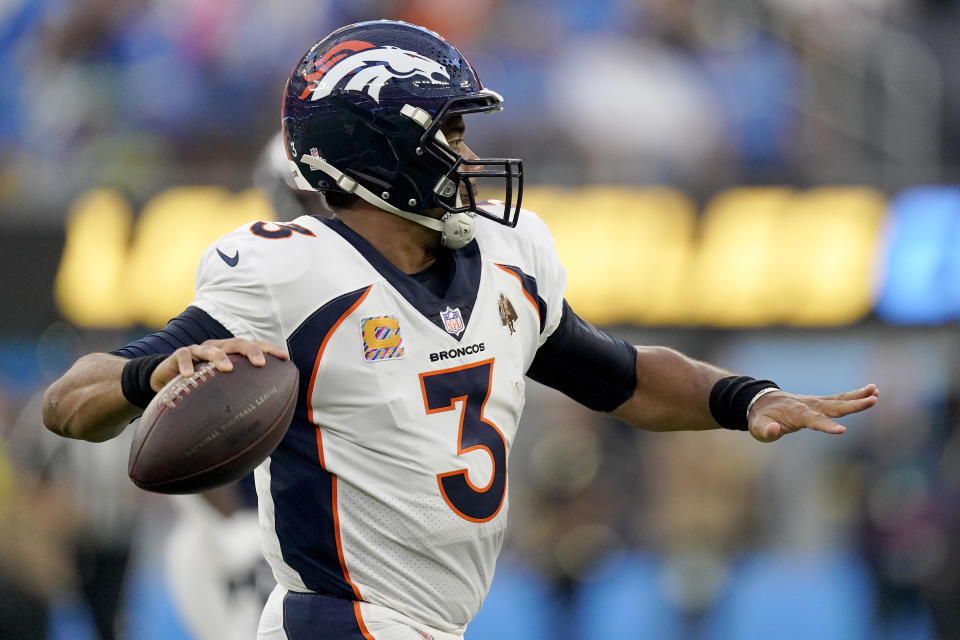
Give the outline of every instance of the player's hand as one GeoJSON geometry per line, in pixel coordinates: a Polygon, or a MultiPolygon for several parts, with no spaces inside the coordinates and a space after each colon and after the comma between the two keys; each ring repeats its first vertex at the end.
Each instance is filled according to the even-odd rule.
{"type": "Polygon", "coordinates": [[[241,338],[229,338],[231,339],[209,340],[201,344],[178,348],[165,360],[160,363],[151,375],[150,384],[153,391],[158,391],[177,375],[187,378],[193,375],[195,362],[212,362],[220,371],[229,372],[234,368],[228,354],[244,354],[254,366],[265,366],[265,355],[269,354],[282,359],[288,359],[288,354],[282,348],[265,342],[248,340],[241,338]]]}
{"type": "Polygon", "coordinates": [[[796,395],[778,391],[761,396],[750,410],[748,417],[748,428],[752,436],[762,442],[773,442],[785,435],[806,428],[833,434],[845,433],[846,428],[831,419],[863,411],[877,404],[879,391],[875,385],[871,384],[862,388],[831,396],[814,396],[796,395]]]}

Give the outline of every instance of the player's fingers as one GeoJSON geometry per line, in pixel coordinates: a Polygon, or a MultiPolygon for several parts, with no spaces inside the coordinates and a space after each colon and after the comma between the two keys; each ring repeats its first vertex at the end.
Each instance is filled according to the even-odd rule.
{"type": "Polygon", "coordinates": [[[833,400],[842,401],[863,399],[871,397],[878,397],[879,391],[875,384],[869,384],[861,388],[834,395],[824,397],[823,400],[833,400]]]}
{"type": "Polygon", "coordinates": [[[289,355],[285,349],[273,344],[261,341],[249,340],[241,338],[232,338],[217,340],[209,340],[203,343],[203,347],[214,347],[226,354],[237,354],[246,356],[251,363],[256,366],[264,366],[266,362],[266,355],[268,354],[283,360],[289,360],[289,355]]]}
{"type": "MultiPolygon", "coordinates": [[[[152,389],[157,392],[161,389],[171,380],[179,374],[180,363],[176,351],[157,365],[150,377],[149,383],[152,389]]],[[[189,360],[189,353],[187,357],[189,360]]]]}
{"type": "MultiPolygon", "coordinates": [[[[263,366],[265,362],[262,350],[257,342],[240,338],[232,338],[221,340],[209,340],[203,343],[203,347],[213,348],[218,350],[224,354],[224,358],[229,362],[229,356],[226,354],[239,354],[247,357],[250,362],[256,366],[263,366]]],[[[229,369],[220,369],[223,370],[232,370],[232,362],[229,369]]]]}
{"type": "Polygon", "coordinates": [[[264,352],[259,345],[252,343],[244,349],[243,353],[253,365],[260,367],[265,365],[266,363],[264,352]]]}
{"type": "Polygon", "coordinates": [[[251,362],[256,366],[262,366],[266,364],[265,355],[268,354],[285,360],[290,358],[284,349],[270,343],[259,341],[251,341],[243,340],[238,346],[236,352],[246,355],[251,362]]]}
{"type": "Polygon", "coordinates": [[[264,366],[266,363],[265,354],[271,352],[266,343],[258,341],[245,341],[240,346],[239,353],[246,355],[250,362],[256,366],[264,366]]]}
{"type": "Polygon", "coordinates": [[[194,357],[190,347],[181,347],[176,350],[173,355],[176,361],[178,371],[181,376],[186,377],[192,376],[194,372],[194,365],[193,367],[194,357]]]}
{"type": "MultiPolygon", "coordinates": [[[[233,365],[228,356],[225,350],[212,344],[206,343],[190,347],[191,356],[196,361],[208,361],[214,364],[219,371],[228,372],[233,369],[233,365]]],[[[188,377],[181,368],[181,373],[184,377],[188,377]]]]}
{"type": "Polygon", "coordinates": [[[847,431],[845,427],[831,420],[817,411],[807,408],[794,407],[791,411],[783,413],[776,418],[770,415],[759,415],[756,428],[751,428],[752,435],[761,442],[772,442],[788,434],[806,428],[830,434],[841,434],[847,431]]]}
{"type": "Polygon", "coordinates": [[[239,340],[233,352],[246,356],[251,363],[256,366],[264,366],[266,362],[262,343],[255,341],[239,340]]]}
{"type": "Polygon", "coordinates": [[[870,395],[862,398],[846,400],[823,400],[816,403],[816,407],[820,412],[829,417],[839,417],[863,411],[872,407],[877,403],[878,399],[877,395],[870,395]]]}
{"type": "Polygon", "coordinates": [[[218,347],[227,353],[233,353],[246,356],[254,366],[262,366],[266,364],[265,354],[269,354],[284,360],[289,359],[289,356],[284,349],[276,345],[261,341],[249,340],[241,338],[233,338],[225,340],[213,340],[203,343],[218,347]]]}
{"type": "Polygon", "coordinates": [[[831,420],[826,416],[821,413],[809,410],[803,414],[802,422],[799,426],[830,434],[841,434],[847,431],[845,427],[831,420]]]}
{"type": "Polygon", "coordinates": [[[257,341],[258,344],[263,352],[285,360],[290,358],[285,349],[273,344],[265,342],[257,341]]]}
{"type": "Polygon", "coordinates": [[[759,442],[769,443],[781,438],[781,426],[776,422],[767,421],[758,428],[756,429],[751,429],[751,433],[759,442]]]}

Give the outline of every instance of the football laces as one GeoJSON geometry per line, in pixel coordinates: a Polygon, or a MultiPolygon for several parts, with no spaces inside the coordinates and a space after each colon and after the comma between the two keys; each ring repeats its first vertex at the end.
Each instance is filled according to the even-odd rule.
{"type": "Polygon", "coordinates": [[[179,402],[194,389],[198,388],[201,382],[205,382],[209,376],[211,378],[216,375],[217,369],[215,365],[211,362],[205,362],[195,368],[194,374],[187,378],[180,376],[175,382],[164,389],[161,396],[160,401],[170,409],[175,408],[177,403],[179,402]]]}

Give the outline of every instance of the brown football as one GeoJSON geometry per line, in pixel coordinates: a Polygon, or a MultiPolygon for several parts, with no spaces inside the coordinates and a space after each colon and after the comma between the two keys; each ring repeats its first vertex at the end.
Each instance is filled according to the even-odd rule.
{"type": "Polygon", "coordinates": [[[298,370],[292,362],[267,355],[265,366],[255,367],[245,356],[229,355],[234,366],[231,372],[221,372],[210,362],[198,363],[191,378],[178,376],[169,382],[148,405],[135,430],[128,462],[128,475],[138,487],[161,493],[195,493],[235,481],[248,473],[273,452],[284,436],[292,420],[298,393],[298,370]]]}

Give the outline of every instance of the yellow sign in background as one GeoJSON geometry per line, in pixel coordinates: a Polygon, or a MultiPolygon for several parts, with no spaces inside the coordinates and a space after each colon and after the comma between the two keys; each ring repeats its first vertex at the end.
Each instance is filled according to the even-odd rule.
{"type": "MultiPolygon", "coordinates": [[[[887,200],[873,188],[827,187],[804,191],[777,187],[732,188],[716,195],[700,213],[688,195],[670,188],[595,187],[578,188],[528,187],[523,203],[550,224],[569,277],[567,298],[580,315],[598,324],[695,325],[750,327],[780,324],[807,326],[841,326],[866,317],[875,302],[877,264],[887,200]]],[[[65,318],[79,326],[117,328],[139,325],[160,327],[192,301],[195,266],[204,249],[220,236],[247,222],[273,219],[273,211],[261,192],[251,189],[235,195],[220,187],[178,187],[162,192],[149,201],[136,219],[129,203],[114,190],[93,190],[75,201],[67,221],[67,239],[55,284],[57,302],[65,318]]]]}

